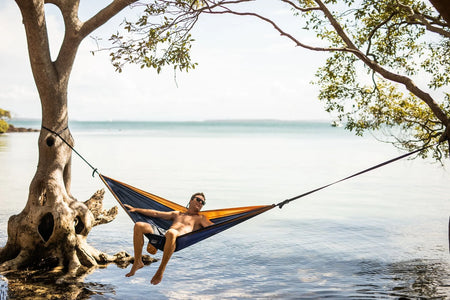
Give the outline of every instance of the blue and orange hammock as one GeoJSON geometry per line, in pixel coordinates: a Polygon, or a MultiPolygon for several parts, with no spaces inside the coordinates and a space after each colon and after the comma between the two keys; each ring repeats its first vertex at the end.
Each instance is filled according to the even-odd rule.
{"type": "MultiPolygon", "coordinates": [[[[153,218],[134,212],[130,212],[123,206],[126,204],[139,208],[152,209],[160,211],[179,211],[184,212],[188,209],[180,205],[132,186],[103,175],[99,174],[99,176],[122,207],[134,222],[147,222],[165,230],[169,229],[171,225],[171,221],[158,218],[153,218]]],[[[262,205],[260,206],[254,206],[230,208],[214,210],[201,211],[200,214],[204,215],[215,224],[180,236],[176,240],[176,251],[180,250],[203,240],[271,209],[277,205],[262,205]]],[[[165,238],[164,235],[152,234],[146,234],[149,241],[154,247],[160,250],[164,249],[165,238]]]]}
{"type": "MultiPolygon", "coordinates": [[[[281,208],[288,203],[318,191],[340,182],[344,181],[375,169],[419,152],[424,149],[420,149],[399,156],[344,178],[283,201],[277,204],[229,208],[199,212],[215,224],[180,236],[176,240],[176,251],[180,250],[194,244],[265,212],[275,207],[281,208]]],[[[123,206],[126,204],[139,208],[153,209],[160,211],[177,211],[186,212],[186,208],[173,202],[139,189],[127,184],[113,179],[99,173],[93,167],[94,173],[98,173],[101,179],[122,207],[134,222],[147,222],[165,230],[169,229],[171,225],[171,221],[156,218],[152,218],[135,212],[131,213],[123,206]]],[[[164,250],[165,236],[156,234],[147,234],[150,243],[156,248],[160,250],[164,250]]]]}

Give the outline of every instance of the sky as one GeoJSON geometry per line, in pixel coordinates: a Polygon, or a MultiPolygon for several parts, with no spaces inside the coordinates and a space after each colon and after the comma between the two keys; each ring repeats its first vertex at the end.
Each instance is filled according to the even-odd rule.
{"type": "MultiPolygon", "coordinates": [[[[327,56],[297,47],[290,41],[282,37],[269,25],[250,17],[228,16],[206,16],[200,19],[191,35],[195,40],[190,57],[199,64],[194,71],[174,73],[170,66],[158,74],[152,69],[141,69],[135,65],[126,65],[122,73],[116,72],[110,62],[106,51],[93,56],[89,51],[98,49],[93,37],[99,37],[106,41],[125,17],[138,14],[138,9],[128,9],[85,39],[79,48],[69,83],[68,96],[69,119],[74,120],[128,120],[151,121],[192,121],[246,119],[307,120],[330,120],[331,118],[317,99],[318,87],[311,84],[316,71],[323,63],[327,56]]],[[[41,118],[41,107],[29,64],[25,34],[19,9],[13,1],[1,1],[0,6],[0,28],[2,39],[0,46],[0,108],[10,111],[14,118],[41,118]]],[[[259,10],[275,19],[293,34],[298,30],[298,19],[292,16],[288,7],[273,0],[264,0],[257,3],[259,10]]],[[[63,34],[64,27],[59,14],[53,6],[46,6],[46,14],[52,57],[56,57],[63,34]]],[[[94,2],[81,0],[80,19],[86,18],[109,1],[97,0],[94,2]]],[[[314,38],[303,33],[297,37],[308,44],[314,38]]]]}

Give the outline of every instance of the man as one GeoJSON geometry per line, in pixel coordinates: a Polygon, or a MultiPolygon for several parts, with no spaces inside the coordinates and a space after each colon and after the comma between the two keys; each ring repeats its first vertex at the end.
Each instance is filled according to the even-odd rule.
{"type": "MultiPolygon", "coordinates": [[[[173,221],[172,225],[165,233],[166,238],[163,256],[159,267],[151,281],[151,283],[155,285],[161,282],[166,266],[172,255],[175,249],[177,237],[184,234],[214,224],[208,219],[199,213],[201,209],[205,204],[205,197],[203,193],[196,193],[191,196],[187,212],[176,211],[164,212],[149,209],[135,208],[126,204],[123,205],[131,212],[135,212],[155,218],[160,218],[173,221]]],[[[136,271],[144,266],[142,259],[142,250],[144,242],[144,234],[148,233],[152,234],[156,232],[157,235],[160,230],[155,226],[145,222],[137,222],[134,227],[133,241],[134,249],[134,262],[130,272],[124,276],[129,277],[134,275],[136,271]]],[[[158,250],[149,243],[146,250],[153,255],[158,250]]]]}

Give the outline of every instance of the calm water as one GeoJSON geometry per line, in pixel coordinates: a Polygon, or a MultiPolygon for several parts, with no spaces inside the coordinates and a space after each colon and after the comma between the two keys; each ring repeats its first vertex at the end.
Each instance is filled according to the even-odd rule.
{"type": "MultiPolygon", "coordinates": [[[[218,235],[175,254],[167,267],[163,282],[158,287],[148,284],[159,263],[152,264],[138,271],[134,277],[124,278],[127,270],[111,265],[105,269],[99,269],[86,277],[83,290],[91,294],[90,299],[199,299],[281,298],[285,299],[352,298],[360,299],[403,298],[450,299],[450,270],[448,232],[450,205],[450,172],[439,165],[420,160],[403,160],[300,199],[280,209],[274,209],[218,235]]],[[[204,191],[208,202],[206,209],[225,207],[276,203],[336,180],[400,154],[397,150],[370,137],[361,138],[323,123],[267,122],[208,122],[190,123],[74,122],[71,127],[78,151],[104,174],[183,204],[193,192],[204,191]]],[[[8,217],[21,211],[26,202],[29,184],[34,174],[37,161],[37,133],[0,135],[0,246],[6,243],[6,226],[8,217]]],[[[124,250],[132,254],[132,223],[122,210],[114,222],[94,228],[89,237],[91,245],[112,254],[124,250]]],[[[99,178],[91,178],[91,170],[79,157],[74,157],[72,193],[80,200],[86,200],[98,189],[103,188],[99,178]]],[[[0,298],[6,294],[7,281],[0,276],[0,298]]],[[[105,209],[117,204],[110,194],[105,197],[105,209]]],[[[34,126],[17,122],[16,126],[34,126]]]]}

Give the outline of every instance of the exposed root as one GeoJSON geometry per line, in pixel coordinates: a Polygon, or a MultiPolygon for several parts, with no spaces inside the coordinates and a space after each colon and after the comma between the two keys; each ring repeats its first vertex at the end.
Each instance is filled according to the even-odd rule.
{"type": "Polygon", "coordinates": [[[127,253],[128,252],[122,251],[118,253],[117,253],[114,255],[112,260],[110,261],[117,262],[127,262],[129,263],[133,261],[135,259],[127,253]]]}
{"type": "Polygon", "coordinates": [[[99,225],[108,223],[114,220],[118,213],[118,208],[119,207],[115,206],[108,210],[103,210],[103,199],[105,192],[103,188],[92,195],[90,199],[84,202],[84,203],[89,209],[92,213],[95,219],[93,227],[99,225]]]}
{"type": "Polygon", "coordinates": [[[59,265],[55,267],[50,270],[49,273],[62,273],[64,269],[64,266],[60,265],[59,265]]]}
{"type": "MultiPolygon", "coordinates": [[[[18,215],[11,216],[8,225],[8,237],[14,237],[9,239],[5,247],[0,248],[0,275],[8,273],[8,277],[24,278],[29,281],[29,276],[34,277],[38,276],[54,283],[74,283],[83,281],[85,276],[100,266],[104,266],[113,263],[124,269],[134,262],[134,258],[124,251],[111,255],[98,250],[87,243],[87,236],[94,226],[111,222],[118,214],[117,206],[107,210],[103,210],[103,204],[104,190],[98,190],[90,199],[83,203],[67,197],[61,190],[51,192],[47,185],[45,199],[32,209],[26,209],[18,215]]],[[[145,254],[142,259],[145,264],[149,264],[157,260],[145,254]]]]}
{"type": "Polygon", "coordinates": [[[23,250],[19,253],[20,254],[13,259],[12,259],[5,262],[0,265],[0,273],[4,275],[5,274],[9,271],[13,271],[18,269],[27,261],[31,258],[29,252],[24,250],[23,250]]]}
{"type": "Polygon", "coordinates": [[[95,226],[108,223],[114,220],[116,217],[118,213],[118,208],[119,207],[115,206],[113,207],[107,211],[106,210],[102,211],[102,215],[99,216],[95,218],[95,222],[94,222],[93,226],[95,226]]]}
{"type": "Polygon", "coordinates": [[[92,252],[88,250],[87,247],[77,247],[77,254],[78,258],[83,266],[88,267],[93,267],[98,265],[97,262],[96,257],[95,257],[90,253],[92,252]]]}
{"type": "Polygon", "coordinates": [[[76,273],[77,271],[82,265],[78,257],[77,252],[78,251],[72,251],[70,255],[66,255],[69,260],[68,270],[67,275],[70,276],[76,276],[76,273]]]}

